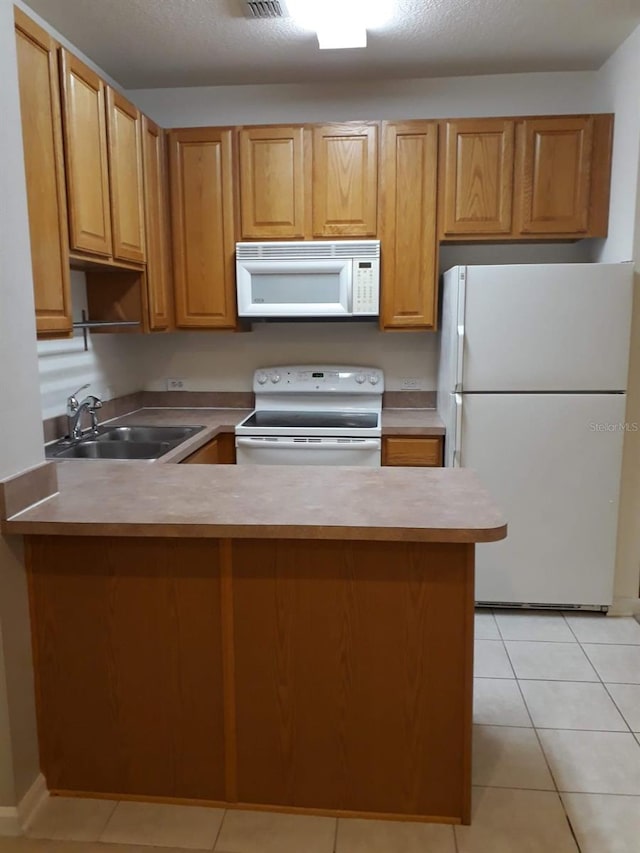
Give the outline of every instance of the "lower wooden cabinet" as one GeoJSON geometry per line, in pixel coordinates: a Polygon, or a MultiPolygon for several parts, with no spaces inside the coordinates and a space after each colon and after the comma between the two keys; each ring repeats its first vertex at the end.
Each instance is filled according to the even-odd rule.
{"type": "Polygon", "coordinates": [[[469,823],[470,818],[473,673],[473,543],[252,539],[28,536],[26,554],[29,575],[41,770],[52,794],[207,801],[211,804],[317,812],[469,823]]]}
{"type": "Polygon", "coordinates": [[[397,436],[384,436],[382,442],[382,466],[442,467],[443,462],[443,437],[397,436]]]}
{"type": "Polygon", "coordinates": [[[182,464],[235,464],[236,460],[235,445],[235,435],[231,433],[222,433],[189,456],[182,461],[182,464]]]}

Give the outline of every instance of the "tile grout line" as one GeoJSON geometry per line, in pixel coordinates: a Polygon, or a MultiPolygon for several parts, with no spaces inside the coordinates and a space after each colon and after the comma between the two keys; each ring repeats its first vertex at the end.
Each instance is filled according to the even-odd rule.
{"type": "Polygon", "coordinates": [[[222,817],[213,845],[209,850],[214,851],[217,845],[221,834],[223,825],[227,815],[228,810],[224,808],[222,817]]]}
{"type": "MultiPolygon", "coordinates": [[[[547,755],[545,751],[537,728],[535,724],[525,696],[520,685],[520,680],[516,675],[516,682],[519,692],[532,725],[538,745],[546,765],[559,802],[565,818],[567,825],[575,843],[578,853],[582,852],[567,810],[558,787],[558,783],[554,774],[547,755]]],[[[506,653],[515,673],[515,669],[511,660],[508,649],[505,644],[506,653]]],[[[499,625],[498,628],[502,636],[499,625]]]]}
{"type": "MultiPolygon", "coordinates": [[[[583,644],[578,640],[580,647],[592,666],[606,694],[611,700],[618,711],[625,725],[627,726],[627,729],[633,736],[633,732],[625,716],[615,701],[615,700],[608,690],[605,682],[597,668],[591,660],[587,651],[583,648],[583,644]]],[[[619,645],[617,644],[599,644],[602,645],[619,645]]],[[[571,631],[571,626],[569,626],[571,631]]]]}
{"type": "MultiPolygon", "coordinates": [[[[552,769],[537,728],[533,720],[533,718],[520,683],[520,679],[516,677],[516,681],[518,689],[530,719],[537,741],[555,788],[556,793],[568,827],[577,849],[578,853],[581,853],[581,848],[579,843],[567,809],[558,787],[558,783],[552,769]]],[[[505,643],[505,647],[510,660],[509,652],[505,643]]],[[[566,622],[564,615],[562,615],[562,619],[566,622]]]]}
{"type": "Polygon", "coordinates": [[[339,818],[336,818],[335,821],[334,839],[333,844],[333,853],[337,853],[338,831],[338,824],[339,818]]]}

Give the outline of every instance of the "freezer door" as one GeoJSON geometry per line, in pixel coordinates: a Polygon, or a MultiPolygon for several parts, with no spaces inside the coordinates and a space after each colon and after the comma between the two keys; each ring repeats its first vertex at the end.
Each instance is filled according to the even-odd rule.
{"type": "Polygon", "coordinates": [[[562,264],[558,265],[516,265],[467,267],[464,313],[464,349],[463,390],[480,392],[499,391],[597,391],[626,390],[627,381],[633,278],[632,264],[562,264]]]}
{"type": "Polygon", "coordinates": [[[504,541],[476,546],[476,600],[486,603],[503,603],[594,606],[609,605],[612,600],[618,505],[626,396],[618,394],[589,395],[537,394],[463,395],[461,453],[462,465],[475,469],[508,521],[508,535],[504,541]]]}

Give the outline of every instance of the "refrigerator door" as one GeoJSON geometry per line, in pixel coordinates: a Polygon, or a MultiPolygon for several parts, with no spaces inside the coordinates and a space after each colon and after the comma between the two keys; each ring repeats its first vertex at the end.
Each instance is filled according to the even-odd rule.
{"type": "Polygon", "coordinates": [[[628,362],[633,280],[633,264],[563,264],[559,265],[515,265],[466,267],[466,294],[464,306],[464,358],[462,388],[465,392],[514,391],[617,391],[626,390],[628,362]]]}
{"type": "Polygon", "coordinates": [[[622,394],[481,394],[463,395],[461,453],[463,466],[474,468],[508,520],[508,534],[506,540],[476,547],[476,600],[485,603],[540,604],[562,606],[605,606],[612,602],[618,507],[626,396],[622,394]]]}

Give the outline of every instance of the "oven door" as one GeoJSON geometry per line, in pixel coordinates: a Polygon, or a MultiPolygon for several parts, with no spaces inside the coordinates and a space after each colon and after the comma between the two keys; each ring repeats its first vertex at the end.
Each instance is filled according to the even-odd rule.
{"type": "Polygon", "coordinates": [[[338,438],[259,436],[236,436],[236,464],[350,466],[379,467],[381,463],[381,438],[338,438]]]}
{"type": "Polygon", "coordinates": [[[236,262],[236,273],[238,316],[243,317],[307,317],[350,316],[352,312],[351,298],[353,259],[274,260],[240,260],[236,262]]]}

